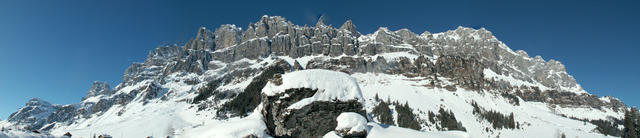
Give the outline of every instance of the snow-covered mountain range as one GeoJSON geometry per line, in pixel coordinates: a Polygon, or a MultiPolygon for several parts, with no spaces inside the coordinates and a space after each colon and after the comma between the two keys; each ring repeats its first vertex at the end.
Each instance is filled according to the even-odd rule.
{"type": "Polygon", "coordinates": [[[601,137],[620,136],[626,105],[614,97],[600,97],[586,92],[566,70],[561,61],[545,60],[539,56],[531,57],[523,50],[514,51],[484,28],[477,29],[462,27],[439,33],[424,32],[417,34],[407,29],[393,31],[383,27],[371,34],[361,34],[350,20],[338,28],[319,22],[314,26],[298,26],[280,16],[263,16],[260,20],[244,29],[227,23],[214,30],[201,27],[194,38],[184,45],[161,46],[150,52],[143,63],[133,63],[124,73],[122,82],[114,87],[104,82],[96,81],[81,102],[68,105],[52,104],[37,98],[32,99],[7,119],[0,121],[0,137],[58,137],[68,132],[75,137],[91,137],[106,134],[116,137],[279,137],[283,136],[304,137],[330,137],[353,136],[382,137],[398,136],[413,137],[561,137],[601,137]]]}

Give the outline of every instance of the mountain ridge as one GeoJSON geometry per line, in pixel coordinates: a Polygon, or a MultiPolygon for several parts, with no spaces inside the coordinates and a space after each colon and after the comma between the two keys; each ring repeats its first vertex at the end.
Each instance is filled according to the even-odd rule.
{"type": "MultiPolygon", "coordinates": [[[[380,27],[376,32],[369,34],[361,34],[349,19],[338,29],[320,22],[313,27],[295,25],[283,17],[265,15],[257,22],[248,26],[246,30],[234,25],[225,24],[213,31],[203,27],[199,28],[196,36],[183,46],[161,46],[149,52],[146,60],[141,63],[134,63],[125,70],[121,83],[111,89],[107,83],[95,81],[87,96],[78,104],[49,106],[35,105],[46,109],[35,113],[21,111],[29,108],[31,102],[9,117],[5,123],[26,130],[34,129],[55,132],[73,128],[90,128],[78,125],[88,121],[101,122],[98,118],[108,116],[112,113],[116,116],[125,116],[138,107],[143,111],[144,107],[167,102],[185,102],[198,107],[197,114],[203,114],[199,110],[221,110],[224,103],[238,97],[243,89],[247,89],[264,69],[273,66],[281,66],[285,72],[310,69],[322,69],[339,71],[364,78],[375,78],[379,76],[368,76],[369,73],[393,75],[399,77],[427,83],[421,85],[427,88],[452,92],[467,91],[501,95],[510,102],[521,101],[541,102],[554,106],[561,106],[554,114],[589,120],[602,119],[614,122],[623,118],[621,112],[627,108],[620,100],[612,97],[600,97],[587,93],[567,71],[561,62],[552,59],[547,61],[540,56],[531,57],[523,50],[514,51],[484,28],[477,29],[462,27],[439,33],[431,33],[427,31],[419,35],[407,29],[392,31],[385,27],[380,27]],[[596,117],[576,115],[571,112],[575,109],[598,109],[608,116],[596,117]],[[204,97],[204,102],[196,103],[192,101],[198,96],[204,97]],[[33,121],[25,122],[16,121],[25,119],[33,121]],[[37,113],[44,113],[41,118],[37,113]]],[[[423,127],[427,128],[431,123],[423,123],[423,127]]]]}

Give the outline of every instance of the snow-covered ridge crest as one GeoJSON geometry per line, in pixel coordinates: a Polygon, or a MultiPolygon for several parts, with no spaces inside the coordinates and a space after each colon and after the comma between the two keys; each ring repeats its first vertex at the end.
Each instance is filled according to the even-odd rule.
{"type": "Polygon", "coordinates": [[[336,100],[341,101],[356,100],[364,105],[364,98],[356,80],[352,77],[345,73],[333,71],[316,69],[311,69],[309,70],[304,70],[287,73],[282,76],[282,84],[278,85],[273,82],[269,82],[262,90],[262,93],[266,95],[271,96],[281,93],[288,89],[295,88],[304,88],[317,89],[318,91],[312,97],[306,98],[288,107],[290,109],[298,109],[315,101],[329,101],[336,100]]]}

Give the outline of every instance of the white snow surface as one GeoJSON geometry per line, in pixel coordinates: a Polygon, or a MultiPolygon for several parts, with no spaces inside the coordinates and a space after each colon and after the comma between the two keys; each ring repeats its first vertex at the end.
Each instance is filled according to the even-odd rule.
{"type": "Polygon", "coordinates": [[[0,138],[50,138],[55,136],[41,134],[37,134],[32,132],[18,131],[8,131],[4,132],[0,132],[0,138]]]}
{"type": "MultiPolygon", "coordinates": [[[[375,123],[371,122],[367,124],[368,133],[367,138],[471,138],[467,133],[460,131],[442,131],[428,132],[418,131],[410,129],[393,126],[382,125],[375,123]]],[[[342,138],[336,134],[335,131],[331,131],[323,136],[323,138],[342,138]]]]}
{"type": "Polygon", "coordinates": [[[282,76],[282,85],[277,85],[271,82],[270,82],[262,89],[262,93],[271,96],[281,93],[288,89],[295,88],[305,88],[318,89],[315,95],[311,97],[303,99],[289,106],[288,109],[297,109],[316,101],[329,101],[336,100],[343,101],[356,100],[364,104],[364,99],[357,81],[352,77],[345,73],[333,71],[316,69],[311,69],[309,70],[304,70],[287,73],[282,76]]]}
{"type": "Polygon", "coordinates": [[[484,76],[485,78],[490,79],[500,80],[508,82],[513,86],[517,86],[516,87],[524,85],[527,86],[536,86],[540,88],[540,90],[544,91],[546,90],[550,90],[550,88],[536,82],[529,82],[513,78],[514,77],[502,75],[496,73],[490,69],[485,69],[483,70],[484,76]]]}
{"type": "Polygon", "coordinates": [[[348,133],[359,132],[366,130],[366,127],[367,121],[364,117],[357,113],[351,112],[344,112],[339,115],[336,119],[337,123],[337,126],[335,130],[340,130],[349,129],[348,133]]]}
{"type": "Polygon", "coordinates": [[[193,129],[184,132],[184,135],[178,136],[176,137],[195,138],[239,138],[251,135],[257,136],[261,138],[270,137],[265,133],[266,127],[262,119],[252,119],[248,118],[244,119],[239,119],[235,118],[228,121],[222,121],[209,125],[197,127],[193,129]]]}
{"type": "Polygon", "coordinates": [[[267,128],[259,111],[261,110],[262,105],[259,105],[252,114],[245,118],[232,118],[228,120],[212,123],[194,128],[183,132],[182,135],[178,135],[177,137],[193,138],[238,138],[247,136],[251,135],[256,136],[260,138],[267,138],[271,137],[265,131],[267,128]]]}
{"type": "Polygon", "coordinates": [[[423,132],[410,129],[393,126],[384,126],[374,123],[369,123],[370,129],[369,134],[368,132],[367,138],[394,138],[392,137],[401,138],[470,138],[470,137],[467,133],[460,131],[443,131],[427,132],[423,132]]]}

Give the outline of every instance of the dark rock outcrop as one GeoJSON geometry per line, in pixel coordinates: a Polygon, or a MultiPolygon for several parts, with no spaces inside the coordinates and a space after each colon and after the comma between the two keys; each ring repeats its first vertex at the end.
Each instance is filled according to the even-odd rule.
{"type": "Polygon", "coordinates": [[[480,90],[483,88],[485,79],[484,80],[484,75],[483,71],[485,66],[473,57],[468,58],[464,58],[457,56],[442,56],[444,57],[439,57],[435,65],[437,73],[445,77],[453,79],[458,84],[474,90],[480,90]]]}
{"type": "Polygon", "coordinates": [[[335,129],[337,124],[336,117],[343,112],[355,112],[364,116],[367,114],[360,102],[354,100],[352,101],[317,101],[307,105],[299,109],[286,109],[291,105],[305,98],[313,96],[317,91],[317,90],[306,88],[294,88],[285,90],[285,92],[272,96],[267,96],[263,95],[262,99],[263,107],[262,113],[269,132],[274,136],[279,137],[321,137],[327,133],[335,129]],[[289,97],[283,97],[286,93],[289,97]]]}

